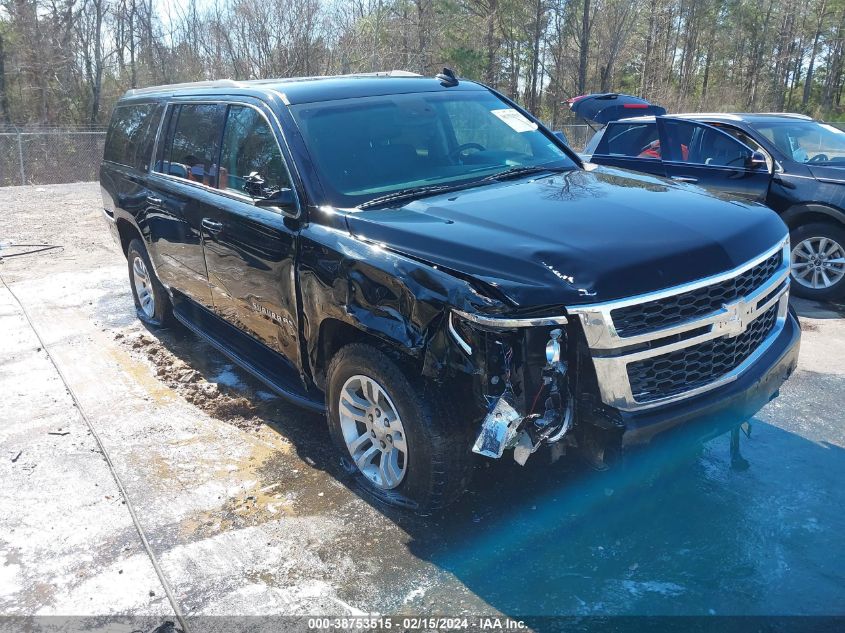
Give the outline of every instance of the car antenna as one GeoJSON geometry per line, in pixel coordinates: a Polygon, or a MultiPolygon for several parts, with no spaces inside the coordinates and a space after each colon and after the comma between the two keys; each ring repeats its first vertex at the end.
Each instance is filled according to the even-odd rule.
{"type": "Polygon", "coordinates": [[[459,82],[457,77],[452,69],[448,67],[444,67],[441,73],[437,73],[436,77],[444,87],[452,87],[457,86],[459,82]]]}

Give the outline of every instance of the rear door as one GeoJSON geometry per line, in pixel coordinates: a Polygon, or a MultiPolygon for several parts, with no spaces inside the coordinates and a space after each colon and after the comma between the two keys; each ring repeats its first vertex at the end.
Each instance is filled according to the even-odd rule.
{"type": "Polygon", "coordinates": [[[661,176],[665,175],[664,166],[661,160],[658,130],[654,118],[641,119],[643,120],[611,122],[604,129],[590,159],[594,163],[625,168],[661,176]]]}
{"type": "Polygon", "coordinates": [[[120,210],[135,219],[144,235],[148,236],[147,220],[145,216],[150,192],[147,188],[147,178],[154,144],[165,105],[155,102],[118,104],[113,113],[106,140],[103,163],[100,170],[100,181],[106,217],[112,222],[112,228],[116,233],[116,211],[120,210]]]}
{"type": "Polygon", "coordinates": [[[205,258],[215,311],[220,316],[298,365],[299,360],[294,266],[299,224],[290,214],[273,207],[257,207],[245,189],[246,179],[256,172],[263,180],[263,190],[294,189],[286,157],[282,150],[281,132],[271,111],[257,100],[245,99],[225,105],[225,125],[222,136],[219,164],[219,188],[214,206],[207,206],[201,219],[205,258]]]}
{"type": "Polygon", "coordinates": [[[214,209],[219,141],[226,108],[218,103],[186,101],[170,104],[157,145],[156,158],[149,179],[150,194],[147,198],[151,242],[158,273],[163,282],[210,309],[213,305],[203,251],[202,236],[202,220],[214,209]]]}
{"type": "Polygon", "coordinates": [[[725,193],[756,201],[765,201],[772,178],[771,167],[765,160],[761,163],[755,162],[755,151],[721,129],[699,122],[668,117],[656,117],[660,141],[660,152],[666,175],[674,180],[696,184],[713,191],[725,193]]]}

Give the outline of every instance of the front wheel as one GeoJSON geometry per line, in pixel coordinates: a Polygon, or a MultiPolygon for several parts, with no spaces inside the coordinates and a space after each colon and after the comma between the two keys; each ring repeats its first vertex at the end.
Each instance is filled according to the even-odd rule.
{"type": "Polygon", "coordinates": [[[391,504],[409,507],[424,513],[441,509],[456,499],[466,488],[471,468],[472,458],[464,420],[446,418],[440,394],[381,350],[369,345],[356,343],[342,348],[332,359],[327,374],[328,421],[334,443],[341,452],[346,466],[366,491],[391,504]]]}
{"type": "Polygon", "coordinates": [[[840,299],[845,297],[845,228],[834,223],[814,223],[797,227],[790,235],[792,247],[791,257],[792,293],[798,296],[812,300],[825,301],[840,299]]]}

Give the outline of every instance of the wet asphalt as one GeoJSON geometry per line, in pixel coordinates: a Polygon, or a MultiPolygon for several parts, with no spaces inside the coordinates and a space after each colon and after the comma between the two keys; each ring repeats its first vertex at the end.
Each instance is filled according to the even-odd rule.
{"type": "MultiPolygon", "coordinates": [[[[700,445],[678,440],[638,452],[611,471],[596,472],[576,460],[534,455],[523,469],[509,460],[480,462],[468,494],[444,514],[422,518],[380,504],[356,488],[340,471],[322,419],[266,395],[265,388],[182,329],[146,333],[134,319],[119,253],[105,241],[84,253],[53,254],[42,270],[5,264],[0,273],[9,278],[78,388],[82,404],[97,425],[182,610],[188,614],[350,613],[541,616],[650,615],[845,615],[845,308],[796,302],[805,329],[799,368],[775,399],[751,420],[750,437],[740,437],[747,469],[732,468],[727,434],[700,445]],[[255,403],[255,415],[247,428],[196,409],[157,376],[155,366],[125,342],[141,333],[154,337],[159,345],[213,382],[224,375],[232,390],[255,403]],[[68,292],[68,279],[83,290],[68,292]]],[[[27,546],[27,538],[0,535],[0,553],[7,556],[0,582],[0,613],[57,612],[55,591],[33,600],[31,590],[40,575],[67,583],[64,603],[84,614],[111,613],[101,601],[89,610],[72,575],[103,583],[102,568],[119,559],[135,538],[126,520],[115,521],[113,545],[97,551],[97,566],[88,561],[92,543],[27,546]],[[64,568],[43,572],[58,551],[67,562],[64,568]]],[[[35,525],[44,505],[16,503],[16,491],[0,489],[0,508],[11,524],[35,525]]],[[[159,590],[145,586],[139,599],[125,603],[123,612],[144,615],[169,609],[159,590]]],[[[7,418],[9,426],[24,424],[40,409],[37,403],[7,418]]],[[[108,488],[109,475],[100,469],[77,476],[108,488]]],[[[26,386],[4,373],[0,386],[26,395],[26,386]]],[[[95,186],[75,194],[95,208],[95,186]]],[[[32,485],[36,469],[16,479],[15,486],[32,485]]],[[[4,441],[10,451],[26,441],[7,434],[4,441]]],[[[91,231],[103,230],[96,215],[85,215],[91,231]]],[[[51,436],[52,455],[68,447],[51,436]]],[[[33,390],[33,398],[60,400],[33,390]]],[[[61,459],[71,464],[75,448],[61,459]]],[[[142,562],[146,584],[154,583],[142,562]]],[[[62,512],[74,512],[65,498],[62,512]]]]}

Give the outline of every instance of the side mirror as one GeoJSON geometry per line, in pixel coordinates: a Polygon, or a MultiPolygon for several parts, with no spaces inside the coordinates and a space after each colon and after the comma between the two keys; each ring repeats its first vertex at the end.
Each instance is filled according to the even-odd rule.
{"type": "Polygon", "coordinates": [[[564,132],[559,130],[553,132],[553,135],[563,142],[564,144],[569,145],[568,140],[564,132]]]}
{"type": "Polygon", "coordinates": [[[274,192],[268,196],[255,199],[253,204],[257,207],[268,208],[268,207],[277,208],[290,212],[295,212],[296,208],[296,199],[291,188],[284,188],[274,192]]]}
{"type": "Polygon", "coordinates": [[[252,197],[262,197],[265,181],[261,175],[257,171],[253,171],[248,176],[244,178],[243,190],[252,197]]]}
{"type": "Polygon", "coordinates": [[[748,167],[752,169],[768,169],[768,163],[766,155],[762,152],[758,150],[753,152],[752,153],[748,160],[748,167]]]}

